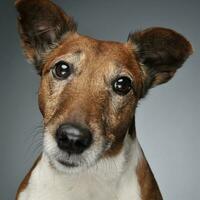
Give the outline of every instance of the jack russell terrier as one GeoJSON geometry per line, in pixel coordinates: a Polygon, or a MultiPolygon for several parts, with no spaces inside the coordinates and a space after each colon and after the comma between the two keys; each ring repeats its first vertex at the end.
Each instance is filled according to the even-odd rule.
{"type": "Polygon", "coordinates": [[[145,96],[150,88],[166,82],[171,79],[184,62],[192,53],[192,46],[186,38],[172,30],[159,27],[150,28],[129,34],[127,42],[123,43],[98,40],[77,33],[77,26],[72,17],[68,16],[62,9],[49,0],[17,0],[15,4],[19,14],[18,21],[19,31],[23,49],[27,58],[36,68],[41,80],[39,91],[39,107],[43,117],[44,131],[43,152],[21,184],[17,193],[16,200],[161,200],[162,197],[155,179],[137,139],[135,127],[135,112],[139,100],[145,96]]]}

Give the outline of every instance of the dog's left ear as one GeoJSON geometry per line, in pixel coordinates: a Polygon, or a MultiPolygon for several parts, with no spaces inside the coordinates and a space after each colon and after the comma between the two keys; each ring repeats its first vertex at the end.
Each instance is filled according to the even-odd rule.
{"type": "Polygon", "coordinates": [[[73,18],[64,13],[64,11],[52,2],[49,0],[16,0],[15,4],[17,9],[19,13],[18,22],[20,35],[25,54],[28,60],[35,65],[37,70],[40,75],[41,69],[42,60],[45,54],[49,53],[52,49],[56,47],[62,39],[62,38],[68,34],[76,32],[77,28],[76,24],[73,19],[73,18]]]}
{"type": "Polygon", "coordinates": [[[184,62],[192,53],[192,47],[188,40],[178,33],[170,29],[157,27],[155,28],[150,28],[143,31],[133,33],[129,35],[128,42],[134,49],[140,65],[144,74],[144,78],[145,84],[147,89],[166,82],[172,78],[178,68],[180,68],[184,62]]]}

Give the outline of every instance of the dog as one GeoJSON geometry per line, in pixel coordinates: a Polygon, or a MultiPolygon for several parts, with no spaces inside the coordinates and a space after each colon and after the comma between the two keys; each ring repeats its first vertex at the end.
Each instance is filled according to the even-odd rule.
{"type": "Polygon", "coordinates": [[[149,90],[154,87],[170,80],[188,57],[192,54],[192,47],[190,43],[185,37],[171,29],[159,27],[149,28],[129,34],[127,42],[123,43],[110,41],[103,41],[80,35],[77,31],[77,26],[72,17],[68,16],[62,9],[49,0],[17,0],[15,4],[19,14],[18,24],[23,50],[28,61],[34,65],[41,78],[39,93],[39,107],[43,117],[44,131],[43,152],[21,184],[16,195],[16,200],[142,200],[161,200],[162,196],[153,174],[137,139],[135,125],[135,113],[138,102],[145,97],[149,90]]]}

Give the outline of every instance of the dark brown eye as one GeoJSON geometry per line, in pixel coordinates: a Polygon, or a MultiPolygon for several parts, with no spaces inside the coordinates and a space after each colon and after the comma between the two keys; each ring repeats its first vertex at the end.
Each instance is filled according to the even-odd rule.
{"type": "Polygon", "coordinates": [[[119,95],[123,95],[121,96],[128,94],[129,92],[132,88],[132,82],[130,78],[125,76],[121,76],[123,77],[120,77],[114,80],[112,85],[113,89],[113,91],[119,95]]]}
{"type": "Polygon", "coordinates": [[[63,61],[59,61],[61,62],[56,63],[54,67],[52,72],[53,72],[54,77],[58,79],[63,80],[69,77],[72,71],[71,66],[67,63],[63,61]]]}

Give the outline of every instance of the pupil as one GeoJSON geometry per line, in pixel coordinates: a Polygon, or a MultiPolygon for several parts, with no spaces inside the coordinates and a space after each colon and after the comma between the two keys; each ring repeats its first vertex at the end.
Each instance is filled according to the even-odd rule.
{"type": "Polygon", "coordinates": [[[122,77],[118,79],[117,79],[114,84],[113,90],[120,95],[124,95],[128,93],[131,89],[132,88],[132,84],[131,80],[127,77],[122,77]]]}
{"type": "Polygon", "coordinates": [[[57,78],[62,79],[66,79],[71,73],[70,67],[67,63],[63,62],[59,62],[55,65],[55,69],[54,73],[57,78]]]}

